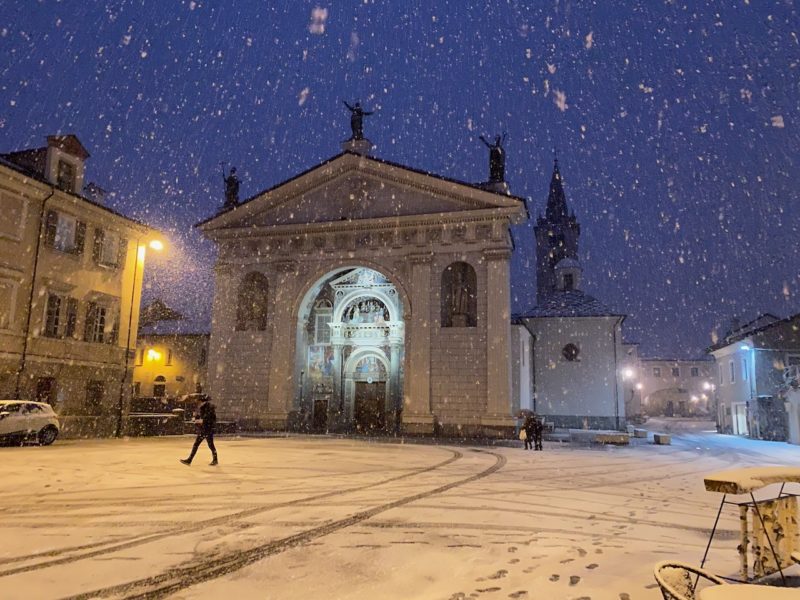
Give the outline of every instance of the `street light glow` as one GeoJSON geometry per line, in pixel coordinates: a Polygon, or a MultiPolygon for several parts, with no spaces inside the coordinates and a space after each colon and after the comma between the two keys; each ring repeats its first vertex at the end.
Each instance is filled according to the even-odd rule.
{"type": "Polygon", "coordinates": [[[641,382],[637,382],[635,387],[636,387],[637,390],[642,390],[643,388],[643,384],[641,382]]]}
{"type": "Polygon", "coordinates": [[[161,353],[156,350],[152,348],[147,351],[147,357],[149,361],[156,361],[160,359],[161,357],[161,353]]]}
{"type": "Polygon", "coordinates": [[[156,239],[149,241],[149,247],[155,251],[159,251],[163,250],[164,246],[163,242],[160,240],[156,239]]]}
{"type": "Polygon", "coordinates": [[[750,346],[746,344],[742,344],[741,346],[740,344],[740,350],[747,351],[751,350],[751,348],[750,346]]]}
{"type": "Polygon", "coordinates": [[[622,372],[623,378],[628,379],[632,378],[634,374],[633,368],[627,367],[625,368],[624,368],[622,372]]]}

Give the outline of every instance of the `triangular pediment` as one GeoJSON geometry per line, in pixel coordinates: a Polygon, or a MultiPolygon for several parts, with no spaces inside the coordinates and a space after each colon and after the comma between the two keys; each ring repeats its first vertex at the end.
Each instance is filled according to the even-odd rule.
{"type": "Polygon", "coordinates": [[[524,206],[521,199],[485,190],[471,185],[442,178],[360,155],[345,153],[280,185],[259,194],[244,203],[201,224],[204,230],[234,227],[265,227],[431,215],[430,216],[477,211],[508,211],[524,215],[524,206]]]}

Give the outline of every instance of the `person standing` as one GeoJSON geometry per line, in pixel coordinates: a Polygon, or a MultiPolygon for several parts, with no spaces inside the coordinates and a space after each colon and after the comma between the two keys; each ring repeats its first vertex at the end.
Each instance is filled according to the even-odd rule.
{"type": "Polygon", "coordinates": [[[218,465],[218,459],[213,437],[216,424],[216,414],[215,407],[208,396],[204,394],[200,396],[200,404],[198,412],[195,415],[195,423],[197,430],[197,435],[188,458],[179,461],[189,467],[201,443],[205,439],[212,454],[212,461],[209,466],[214,466],[218,465]]]}
{"type": "Polygon", "coordinates": [[[543,450],[542,442],[544,425],[542,419],[539,417],[534,415],[532,418],[532,430],[534,445],[534,450],[539,451],[543,450]]]}
{"type": "Polygon", "coordinates": [[[534,417],[528,413],[525,418],[523,428],[526,434],[524,441],[524,449],[527,450],[533,449],[534,439],[534,417]]]}

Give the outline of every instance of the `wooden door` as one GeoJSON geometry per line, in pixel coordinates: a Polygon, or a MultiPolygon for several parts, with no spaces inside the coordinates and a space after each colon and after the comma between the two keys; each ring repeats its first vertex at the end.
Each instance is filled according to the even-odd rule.
{"type": "Polygon", "coordinates": [[[385,403],[385,382],[356,382],[354,405],[354,420],[357,431],[367,433],[384,430],[386,426],[385,403]]]}

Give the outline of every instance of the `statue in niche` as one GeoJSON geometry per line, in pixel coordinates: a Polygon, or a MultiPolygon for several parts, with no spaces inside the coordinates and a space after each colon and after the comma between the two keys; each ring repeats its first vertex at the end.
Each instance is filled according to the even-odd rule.
{"type": "Polygon", "coordinates": [[[351,113],[351,129],[352,131],[351,140],[364,140],[363,129],[363,117],[368,116],[373,114],[373,111],[364,111],[359,101],[357,101],[354,106],[349,105],[346,101],[342,101],[351,113]]]}
{"type": "Polygon", "coordinates": [[[224,167],[223,170],[223,180],[225,184],[225,202],[224,206],[227,208],[232,207],[237,205],[239,201],[239,190],[240,182],[236,174],[236,167],[231,167],[228,176],[225,176],[224,167]]]}
{"type": "Polygon", "coordinates": [[[506,135],[505,132],[502,136],[496,135],[495,140],[493,144],[489,142],[481,135],[480,139],[489,148],[490,154],[490,183],[501,183],[505,181],[505,151],[502,145],[505,141],[506,135]]]}
{"type": "Polygon", "coordinates": [[[451,306],[452,324],[455,327],[464,327],[468,325],[469,314],[470,292],[463,278],[462,270],[455,270],[451,294],[452,302],[451,306]]]}

